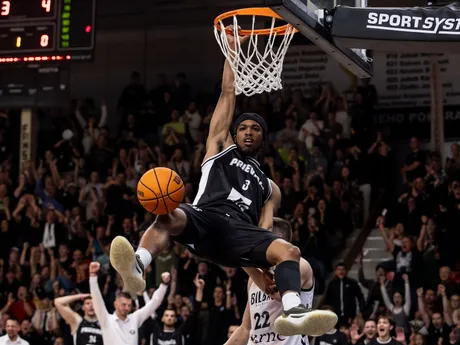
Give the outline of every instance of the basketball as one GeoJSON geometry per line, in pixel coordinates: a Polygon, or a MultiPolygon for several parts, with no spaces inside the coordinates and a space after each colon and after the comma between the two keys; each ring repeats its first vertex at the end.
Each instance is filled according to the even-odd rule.
{"type": "Polygon", "coordinates": [[[184,184],[180,176],[174,171],[168,168],[160,167],[149,170],[143,175],[138,183],[137,192],[138,199],[141,205],[149,212],[158,215],[168,214],[177,208],[184,198],[184,184]]]}

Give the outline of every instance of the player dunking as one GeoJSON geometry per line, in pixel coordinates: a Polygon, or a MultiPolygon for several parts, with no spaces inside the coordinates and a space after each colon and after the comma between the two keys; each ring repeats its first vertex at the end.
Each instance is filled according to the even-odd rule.
{"type": "MultiPolygon", "coordinates": [[[[268,134],[266,123],[261,116],[251,113],[242,114],[233,125],[234,137],[230,133],[236,99],[234,85],[234,75],[227,60],[224,66],[221,94],[211,120],[206,146],[206,153],[202,166],[202,175],[196,197],[192,205],[184,204],[169,214],[159,216],[142,237],[139,247],[135,254],[130,243],[123,237],[116,237],[112,243],[110,256],[112,265],[120,274],[128,291],[139,292],[144,289],[143,271],[151,262],[168,244],[170,236],[174,240],[187,246],[195,255],[226,266],[256,267],[267,268],[275,266],[275,280],[281,295],[284,312],[277,322],[277,332],[286,336],[297,334],[321,335],[334,327],[338,317],[333,312],[311,311],[301,304],[300,293],[300,249],[267,230],[273,227],[273,216],[280,204],[281,194],[278,186],[265,176],[255,158],[262,149],[268,134]]],[[[235,39],[229,34],[229,43],[234,47],[235,39]]]]}
{"type": "MultiPolygon", "coordinates": [[[[282,314],[283,310],[282,304],[271,296],[268,295],[262,290],[249,278],[248,285],[248,300],[242,323],[233,333],[225,345],[247,345],[261,344],[282,345],[309,345],[308,336],[296,335],[289,337],[284,337],[277,333],[273,326],[277,318],[282,314]]],[[[311,267],[307,261],[301,258],[300,262],[301,282],[301,291],[300,295],[301,301],[307,308],[312,306],[314,293],[314,280],[311,267]]],[[[274,218],[273,223],[273,233],[288,241],[292,240],[292,230],[289,222],[279,218],[274,218]]],[[[257,273],[250,275],[257,280],[257,273]]]]}

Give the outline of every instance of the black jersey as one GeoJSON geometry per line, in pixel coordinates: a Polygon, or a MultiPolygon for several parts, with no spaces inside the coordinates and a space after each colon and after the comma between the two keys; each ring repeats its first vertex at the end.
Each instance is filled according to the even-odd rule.
{"type": "Polygon", "coordinates": [[[316,343],[320,345],[348,345],[348,341],[347,336],[343,333],[337,330],[334,330],[330,332],[322,335],[322,336],[316,338],[316,343]]]}
{"type": "Polygon", "coordinates": [[[271,197],[272,189],[270,181],[262,171],[258,162],[252,157],[241,154],[235,144],[231,146],[219,153],[207,159],[202,165],[202,176],[199,185],[199,189],[193,204],[200,208],[213,209],[217,211],[227,213],[234,217],[247,221],[255,225],[258,224],[262,209],[265,203],[271,197]]]}
{"type": "Polygon", "coordinates": [[[101,331],[99,321],[89,321],[83,318],[74,334],[74,345],[103,345],[102,331],[101,331]]]}
{"type": "Polygon", "coordinates": [[[193,307],[192,311],[186,320],[179,325],[178,327],[171,331],[166,331],[160,324],[156,323],[155,324],[151,338],[151,345],[182,345],[193,344],[194,336],[197,330],[198,326],[198,316],[200,312],[201,308],[201,301],[195,301],[193,307]]]}
{"type": "Polygon", "coordinates": [[[175,331],[164,331],[163,329],[159,329],[159,330],[153,333],[151,337],[151,345],[185,345],[185,338],[182,334],[175,331]]]}

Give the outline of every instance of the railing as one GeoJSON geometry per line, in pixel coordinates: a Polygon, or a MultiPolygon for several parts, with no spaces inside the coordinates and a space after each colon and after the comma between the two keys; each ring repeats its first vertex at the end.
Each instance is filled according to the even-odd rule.
{"type": "Polygon", "coordinates": [[[375,229],[376,220],[380,216],[382,211],[384,207],[385,196],[385,192],[380,194],[375,205],[362,230],[358,235],[355,240],[344,261],[347,270],[349,270],[353,265],[356,258],[361,251],[368,237],[373,229],[375,229]]]}
{"type": "MultiPolygon", "coordinates": [[[[361,251],[367,239],[371,232],[375,228],[376,220],[380,216],[385,204],[385,192],[383,192],[379,195],[378,199],[361,231],[356,238],[350,249],[347,254],[344,261],[347,271],[352,267],[356,258],[361,251]]],[[[320,307],[324,304],[325,292],[321,297],[321,298],[316,305],[320,307]]],[[[326,286],[325,293],[327,290],[326,286]]]]}

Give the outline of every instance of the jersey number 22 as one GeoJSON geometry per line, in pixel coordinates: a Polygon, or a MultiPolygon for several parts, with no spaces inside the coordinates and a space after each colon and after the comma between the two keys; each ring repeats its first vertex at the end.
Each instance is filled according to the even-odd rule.
{"type": "Polygon", "coordinates": [[[256,313],[254,314],[255,326],[255,330],[261,329],[262,328],[266,328],[270,326],[269,318],[270,316],[269,312],[265,311],[261,313],[262,314],[256,313]]]}

